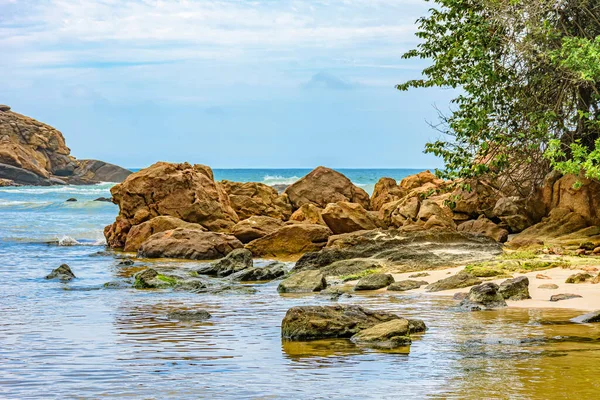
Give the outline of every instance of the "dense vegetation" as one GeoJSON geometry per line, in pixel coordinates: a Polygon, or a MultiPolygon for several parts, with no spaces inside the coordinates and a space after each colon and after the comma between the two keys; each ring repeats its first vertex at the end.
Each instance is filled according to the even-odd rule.
{"type": "Polygon", "coordinates": [[[408,81],[397,86],[400,90],[435,86],[459,88],[460,95],[454,98],[450,115],[442,115],[438,128],[442,133],[439,140],[427,144],[425,151],[443,157],[446,168],[441,174],[448,178],[465,178],[488,174],[502,174],[508,182],[517,180],[521,183],[536,184],[551,168],[568,173],[580,173],[600,179],[600,0],[433,0],[434,6],[428,15],[418,20],[419,29],[417,35],[422,41],[417,48],[406,53],[404,58],[421,58],[433,61],[424,71],[421,79],[408,81]]]}

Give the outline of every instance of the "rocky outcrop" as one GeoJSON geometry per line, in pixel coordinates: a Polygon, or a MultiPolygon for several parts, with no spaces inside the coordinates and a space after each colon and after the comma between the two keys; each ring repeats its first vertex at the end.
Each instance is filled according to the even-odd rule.
{"type": "Polygon", "coordinates": [[[237,215],[231,206],[228,195],[214,179],[211,168],[200,165],[191,165],[187,163],[177,164],[160,162],[129,176],[124,182],[115,186],[111,189],[113,200],[119,207],[120,212],[114,224],[105,229],[105,236],[110,247],[122,247],[130,228],[158,216],[170,216],[178,218],[184,221],[199,224],[211,231],[224,232],[231,228],[238,220],[237,215]]]}
{"type": "Polygon", "coordinates": [[[362,330],[350,338],[352,342],[359,344],[371,346],[376,348],[391,349],[411,344],[409,321],[403,318],[399,318],[386,322],[375,325],[373,327],[362,330]]]}
{"type": "Polygon", "coordinates": [[[507,305],[502,295],[499,291],[499,286],[494,283],[489,282],[475,286],[471,288],[467,297],[460,303],[460,307],[472,311],[486,310],[506,307],[507,305]]]}
{"type": "Polygon", "coordinates": [[[305,204],[312,204],[324,209],[329,203],[344,202],[342,201],[360,204],[365,208],[369,208],[369,195],[362,189],[357,187],[346,177],[342,174],[331,169],[320,166],[313,170],[307,175],[287,188],[284,193],[287,194],[294,210],[296,210],[305,204]]]}
{"type": "Polygon", "coordinates": [[[374,211],[379,211],[384,204],[394,202],[400,200],[408,194],[408,190],[399,186],[394,179],[384,177],[377,182],[370,200],[370,209],[374,211]]]}
{"type": "Polygon", "coordinates": [[[322,249],[326,244],[331,232],[327,227],[321,225],[311,224],[294,224],[287,225],[270,234],[249,243],[245,246],[257,257],[275,258],[282,257],[295,257],[303,254],[307,252],[313,252],[322,249]]]}
{"type": "Polygon", "coordinates": [[[70,268],[67,264],[62,264],[57,268],[52,271],[44,278],[49,280],[56,279],[66,282],[76,278],[76,277],[70,268]]]}
{"type": "Polygon", "coordinates": [[[325,221],[323,220],[322,215],[323,210],[312,204],[308,203],[303,205],[292,214],[290,218],[290,222],[300,222],[304,223],[326,225],[325,221]]]}
{"type": "Polygon", "coordinates": [[[430,284],[425,288],[429,292],[435,292],[456,289],[463,288],[475,285],[481,284],[481,280],[477,277],[464,271],[457,272],[457,274],[430,284]]]}
{"type": "Polygon", "coordinates": [[[284,226],[284,222],[279,219],[265,216],[253,216],[241,221],[231,228],[230,233],[237,238],[243,243],[248,243],[252,241],[263,237],[276,231],[284,226]]]}
{"type": "Polygon", "coordinates": [[[516,301],[531,299],[529,292],[528,285],[529,287],[529,279],[525,276],[521,276],[516,278],[507,280],[501,283],[499,287],[499,292],[505,300],[516,301]]]}
{"type": "Polygon", "coordinates": [[[292,340],[309,340],[333,338],[350,338],[362,330],[367,329],[384,322],[399,319],[396,315],[389,313],[365,309],[359,306],[351,305],[346,306],[338,305],[330,306],[304,306],[294,307],[288,310],[282,322],[282,338],[292,340]]]}
{"type": "Polygon", "coordinates": [[[0,111],[0,178],[11,180],[18,184],[31,185],[82,184],[90,184],[102,182],[119,182],[132,172],[114,165],[95,160],[78,160],[71,156],[62,133],[50,126],[37,121],[33,119],[11,111],[5,107],[5,111],[0,111]]]}
{"type": "Polygon", "coordinates": [[[141,245],[137,255],[148,258],[178,258],[183,259],[206,260],[221,258],[225,256],[235,249],[243,247],[243,244],[236,238],[232,236],[219,233],[180,228],[162,232],[153,235],[141,245]]]}
{"type": "Polygon", "coordinates": [[[151,237],[153,234],[179,228],[194,230],[206,231],[205,228],[198,224],[186,222],[178,218],[169,216],[159,216],[135,226],[130,229],[126,237],[124,251],[131,252],[137,252],[144,241],[151,237]]]}
{"type": "Polygon", "coordinates": [[[543,201],[549,211],[559,208],[562,209],[567,209],[583,217],[586,222],[591,225],[600,225],[600,182],[573,175],[568,175],[562,176],[555,174],[551,174],[546,180],[543,190],[543,201]]]}
{"type": "Polygon", "coordinates": [[[292,275],[288,278],[284,280],[279,284],[278,289],[279,293],[305,293],[318,292],[326,288],[327,284],[324,275],[318,271],[303,271],[292,275]]]}
{"type": "Polygon", "coordinates": [[[470,220],[460,224],[456,229],[460,232],[466,232],[478,235],[486,236],[498,242],[503,243],[507,241],[509,233],[506,229],[501,228],[493,222],[485,217],[481,216],[476,220],[470,220]]]}
{"type": "Polygon", "coordinates": [[[360,279],[357,283],[354,288],[355,291],[370,290],[375,290],[383,288],[388,286],[394,282],[394,278],[391,274],[375,273],[366,276],[360,279]]]}
{"type": "Polygon", "coordinates": [[[347,202],[329,203],[320,216],[331,230],[335,234],[349,233],[361,230],[371,230],[379,227],[377,218],[366,210],[359,204],[347,202]]]}
{"type": "Polygon", "coordinates": [[[292,208],[289,200],[286,194],[279,194],[276,189],[261,183],[249,182],[243,183],[224,180],[220,183],[229,196],[232,207],[238,215],[239,219],[243,220],[255,216],[264,216],[274,218],[281,220],[288,220],[292,213],[292,208]]]}
{"type": "Polygon", "coordinates": [[[395,272],[409,272],[419,270],[463,265],[481,260],[487,260],[501,253],[501,248],[499,244],[488,238],[450,231],[430,232],[426,231],[410,232],[390,229],[384,230],[363,231],[340,235],[330,237],[326,248],[318,252],[306,253],[299,259],[294,267],[295,271],[310,269],[322,269],[337,261],[368,258],[373,262],[379,262],[393,267],[395,272]]]}

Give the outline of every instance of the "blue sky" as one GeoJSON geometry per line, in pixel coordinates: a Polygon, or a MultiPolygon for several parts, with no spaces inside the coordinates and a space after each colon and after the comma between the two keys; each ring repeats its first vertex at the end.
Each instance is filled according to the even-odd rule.
{"type": "Polygon", "coordinates": [[[251,1],[127,0],[0,0],[0,102],[11,106],[13,110],[50,124],[62,131],[73,154],[79,158],[97,158],[129,167],[142,167],[158,160],[199,162],[217,168],[272,167],[312,167],[319,165],[356,168],[395,167],[419,168],[440,166],[439,160],[422,153],[424,142],[438,137],[428,123],[438,118],[434,106],[446,110],[453,91],[438,89],[404,92],[395,91],[394,84],[419,76],[424,62],[401,60],[402,53],[416,44],[414,21],[432,5],[422,0],[257,0],[251,1]]]}

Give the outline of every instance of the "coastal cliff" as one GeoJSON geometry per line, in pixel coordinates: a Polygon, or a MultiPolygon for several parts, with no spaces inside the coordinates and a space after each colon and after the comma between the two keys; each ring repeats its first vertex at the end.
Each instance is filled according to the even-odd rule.
{"type": "Polygon", "coordinates": [[[73,184],[77,185],[92,184],[102,182],[121,182],[132,172],[115,165],[96,160],[78,160],[71,155],[61,132],[54,128],[29,117],[13,112],[8,106],[0,105],[0,181],[2,185],[28,185],[43,186],[73,184]]]}

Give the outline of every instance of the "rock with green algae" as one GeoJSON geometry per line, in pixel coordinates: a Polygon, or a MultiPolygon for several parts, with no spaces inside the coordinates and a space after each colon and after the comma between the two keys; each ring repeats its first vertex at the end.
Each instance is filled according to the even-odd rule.
{"type": "Polygon", "coordinates": [[[177,284],[177,279],[172,277],[160,274],[155,270],[151,268],[148,268],[142,271],[141,271],[134,275],[134,282],[133,287],[137,289],[155,289],[172,287],[177,284]]]}
{"type": "Polygon", "coordinates": [[[514,301],[530,299],[529,288],[528,290],[529,283],[529,279],[525,276],[521,276],[516,278],[507,280],[501,283],[499,288],[499,292],[504,299],[514,301]]]}
{"type": "Polygon", "coordinates": [[[51,273],[46,276],[45,279],[51,280],[52,279],[57,279],[61,281],[69,281],[75,278],[77,278],[76,277],[70,268],[67,264],[63,264],[58,267],[59,268],[54,269],[51,273]]]}
{"type": "Polygon", "coordinates": [[[253,260],[252,253],[248,250],[244,248],[240,248],[232,251],[223,258],[213,262],[207,266],[201,268],[195,271],[199,274],[212,275],[219,277],[225,277],[253,267],[253,260]]]}
{"type": "Polygon", "coordinates": [[[593,276],[587,273],[578,273],[570,276],[566,279],[565,283],[574,284],[585,283],[590,280],[593,279],[593,276]]]}
{"type": "Polygon", "coordinates": [[[327,283],[324,275],[319,270],[309,270],[296,273],[281,282],[278,287],[278,292],[283,293],[302,293],[319,292],[327,287],[327,283]]]}

